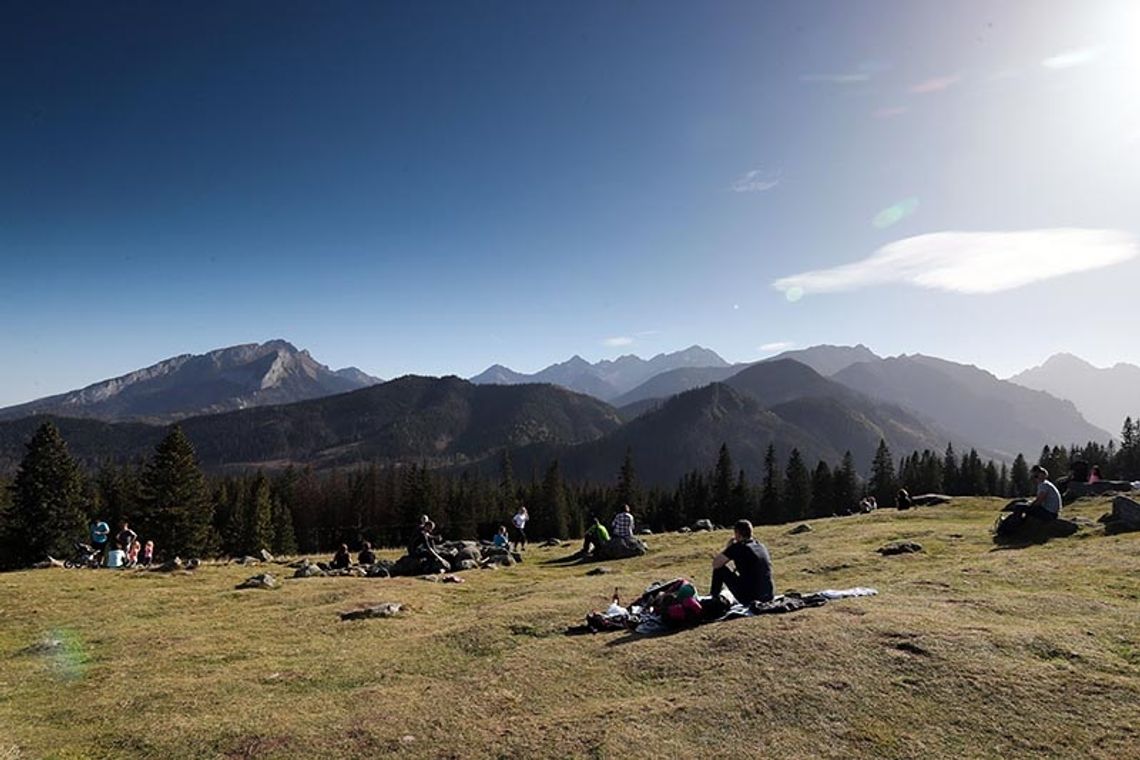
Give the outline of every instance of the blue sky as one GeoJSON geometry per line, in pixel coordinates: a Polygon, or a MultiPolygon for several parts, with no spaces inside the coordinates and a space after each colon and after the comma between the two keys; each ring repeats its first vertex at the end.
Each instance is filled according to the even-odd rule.
{"type": "Polygon", "coordinates": [[[578,353],[592,360],[633,352],[646,356],[699,343],[737,361],[759,358],[781,346],[863,342],[880,353],[921,352],[974,363],[1006,375],[1066,349],[1100,364],[1140,360],[1135,292],[1140,279],[1140,4],[1129,2],[850,2],[827,3],[497,2],[429,3],[8,3],[0,14],[0,357],[0,406],[74,388],[175,355],[282,336],[334,367],[352,364],[385,378],[409,372],[470,375],[497,361],[527,372],[578,353]]]}

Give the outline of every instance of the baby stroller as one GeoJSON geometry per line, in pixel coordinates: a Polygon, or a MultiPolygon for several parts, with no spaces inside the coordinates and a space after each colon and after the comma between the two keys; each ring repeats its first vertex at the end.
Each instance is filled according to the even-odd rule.
{"type": "Polygon", "coordinates": [[[99,551],[88,544],[80,542],[75,542],[75,554],[73,558],[65,561],[63,565],[67,568],[75,568],[79,567],[94,568],[100,567],[99,551]]]}

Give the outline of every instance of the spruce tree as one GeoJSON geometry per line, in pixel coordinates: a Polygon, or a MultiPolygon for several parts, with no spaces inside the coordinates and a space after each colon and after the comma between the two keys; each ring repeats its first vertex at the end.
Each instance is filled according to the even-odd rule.
{"type": "Polygon", "coordinates": [[[548,468],[542,481],[541,496],[542,509],[541,514],[551,537],[566,538],[570,536],[571,522],[565,487],[562,478],[558,461],[554,459],[548,468]]]}
{"type": "Polygon", "coordinates": [[[156,448],[153,456],[144,469],[141,485],[141,498],[142,516],[139,533],[143,540],[154,540],[156,553],[165,557],[198,557],[215,551],[217,546],[212,546],[212,505],[203,474],[198,465],[194,448],[178,426],[174,426],[156,448]]]}
{"type": "Polygon", "coordinates": [[[834,480],[833,495],[835,508],[842,514],[856,507],[859,496],[859,482],[851,452],[847,450],[844,455],[841,465],[834,473],[834,480]]]}
{"type": "Polygon", "coordinates": [[[515,513],[519,505],[517,491],[512,462],[509,449],[504,447],[500,461],[500,482],[499,487],[502,512],[509,515],[515,513]]]}
{"type": "Polygon", "coordinates": [[[809,514],[813,517],[822,517],[829,516],[835,513],[833,478],[830,468],[825,461],[820,460],[812,476],[812,497],[809,514]]]}
{"type": "Polygon", "coordinates": [[[298,550],[295,530],[291,507],[280,498],[272,497],[271,504],[273,527],[272,553],[279,555],[291,555],[296,554],[298,550]]]}
{"type": "Polygon", "coordinates": [[[786,468],[782,502],[783,506],[782,515],[784,521],[792,521],[805,519],[808,515],[812,496],[811,487],[811,477],[797,448],[792,448],[786,468]]]}
{"type": "Polygon", "coordinates": [[[1028,496],[1030,492],[1030,483],[1029,468],[1026,460],[1023,454],[1019,453],[1015,459],[1010,471],[1010,487],[1011,491],[1010,496],[1017,497],[1028,496]]]}
{"type": "Polygon", "coordinates": [[[12,505],[7,511],[6,532],[12,553],[4,563],[14,566],[22,566],[49,556],[62,558],[74,553],[73,543],[80,539],[86,540],[86,521],[83,509],[83,476],[77,464],[72,458],[58,429],[50,420],[41,425],[26,446],[27,451],[17,471],[11,490],[12,505]]]}
{"type": "Polygon", "coordinates": [[[943,462],[943,478],[942,489],[945,494],[954,495],[959,495],[959,467],[952,444],[948,444],[943,462]]]}
{"type": "Polygon", "coordinates": [[[712,518],[715,523],[722,525],[728,525],[733,521],[732,510],[733,481],[734,467],[727,445],[722,442],[713,474],[713,507],[712,518]]]}
{"type": "Polygon", "coordinates": [[[641,497],[635,469],[633,463],[631,447],[627,446],[619,473],[614,509],[619,511],[626,503],[635,511],[640,505],[641,497]]]}
{"type": "Polygon", "coordinates": [[[893,503],[897,489],[897,483],[892,454],[884,439],[881,439],[872,463],[871,476],[868,486],[870,493],[882,507],[893,503]]]}
{"type": "Polygon", "coordinates": [[[759,521],[765,523],[777,523],[781,515],[780,492],[780,475],[778,469],[774,444],[769,444],[764,458],[764,473],[761,491],[759,521]]]}

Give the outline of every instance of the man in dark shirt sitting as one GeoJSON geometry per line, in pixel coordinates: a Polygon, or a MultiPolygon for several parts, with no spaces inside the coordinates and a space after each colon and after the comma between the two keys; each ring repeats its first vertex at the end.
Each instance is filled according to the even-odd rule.
{"type": "Polygon", "coordinates": [[[734,524],[734,535],[723,551],[715,556],[712,563],[712,584],[710,595],[716,597],[725,585],[737,601],[746,605],[753,601],[769,602],[774,596],[770,557],[766,547],[753,539],[753,527],[750,521],[741,519],[734,524]],[[735,572],[727,566],[730,561],[735,567],[735,572]]]}

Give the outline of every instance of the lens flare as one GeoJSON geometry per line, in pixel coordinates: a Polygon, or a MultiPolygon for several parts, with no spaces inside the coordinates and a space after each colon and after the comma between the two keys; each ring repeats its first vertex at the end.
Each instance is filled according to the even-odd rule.
{"type": "Polygon", "coordinates": [[[789,287],[785,292],[786,300],[793,303],[802,299],[804,292],[803,288],[798,286],[789,287]]]}
{"type": "Polygon", "coordinates": [[[48,667],[58,680],[67,681],[79,680],[86,674],[88,658],[79,635],[67,629],[56,629],[48,633],[42,640],[27,648],[26,653],[44,655],[48,667]]]}
{"type": "Polygon", "coordinates": [[[878,212],[872,220],[872,225],[878,229],[885,229],[890,227],[914,213],[920,204],[917,198],[912,197],[897,202],[878,212]]]}

